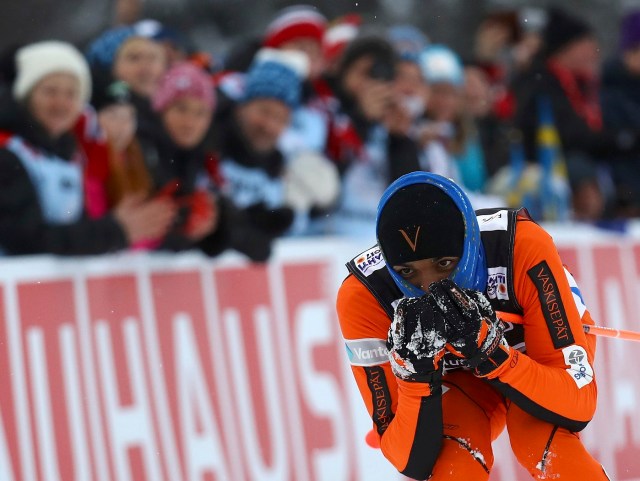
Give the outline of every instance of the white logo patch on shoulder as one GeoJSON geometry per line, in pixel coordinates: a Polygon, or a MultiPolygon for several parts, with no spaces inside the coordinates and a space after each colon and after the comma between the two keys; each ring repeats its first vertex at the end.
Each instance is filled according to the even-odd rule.
{"type": "Polygon", "coordinates": [[[386,266],[381,250],[378,246],[376,246],[360,254],[354,261],[356,266],[361,273],[367,277],[377,270],[378,270],[386,266]]]}
{"type": "Polygon", "coordinates": [[[508,212],[505,210],[501,210],[493,214],[487,215],[482,215],[476,216],[479,224],[480,231],[485,231],[507,230],[508,226],[508,212]]]}
{"type": "Polygon", "coordinates": [[[574,344],[563,348],[562,351],[564,357],[565,363],[568,367],[567,372],[573,379],[576,383],[579,389],[591,383],[594,375],[593,369],[589,363],[586,350],[582,347],[574,344]]]}
{"type": "Polygon", "coordinates": [[[354,366],[375,366],[389,362],[387,345],[385,340],[372,338],[367,339],[345,340],[345,345],[350,364],[354,366]]]}

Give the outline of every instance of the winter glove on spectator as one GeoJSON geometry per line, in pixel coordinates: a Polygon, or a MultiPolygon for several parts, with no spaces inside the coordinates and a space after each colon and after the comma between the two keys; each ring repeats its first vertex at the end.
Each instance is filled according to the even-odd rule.
{"type": "Polygon", "coordinates": [[[294,211],[288,207],[270,208],[261,202],[252,205],[244,209],[251,223],[265,234],[274,238],[283,235],[291,226],[294,219],[294,211]]]}
{"type": "Polygon", "coordinates": [[[489,375],[509,359],[511,350],[503,336],[504,326],[497,318],[486,297],[480,292],[459,287],[449,278],[430,284],[428,297],[433,308],[441,313],[444,317],[446,324],[447,349],[455,355],[464,359],[465,366],[473,370],[475,375],[483,377],[489,375]]]}
{"type": "Polygon", "coordinates": [[[297,211],[307,212],[311,209],[327,209],[333,206],[337,200],[340,193],[340,177],[337,169],[330,159],[315,152],[304,152],[292,158],[287,166],[284,177],[284,188],[285,204],[297,211]]]}
{"type": "Polygon", "coordinates": [[[172,179],[172,180],[163,185],[154,196],[156,198],[160,198],[173,199],[180,188],[180,183],[179,179],[172,179]]]}
{"type": "Polygon", "coordinates": [[[426,383],[430,384],[433,393],[435,386],[439,386],[442,372],[442,364],[441,359],[445,353],[446,338],[445,333],[445,321],[439,310],[434,310],[425,295],[419,298],[403,298],[396,308],[393,320],[390,327],[387,342],[391,367],[396,377],[406,381],[426,383]]]}
{"type": "Polygon", "coordinates": [[[214,196],[210,192],[204,191],[196,191],[191,194],[180,199],[180,204],[187,208],[187,215],[181,230],[185,236],[194,241],[198,241],[213,232],[217,226],[218,220],[218,214],[214,196]]]}
{"type": "Polygon", "coordinates": [[[221,194],[218,198],[219,223],[214,236],[211,252],[216,253],[228,248],[235,250],[245,255],[254,262],[265,262],[270,257],[273,237],[266,234],[255,226],[249,217],[245,209],[240,209],[227,197],[221,194]]]}
{"type": "Polygon", "coordinates": [[[221,194],[217,194],[215,198],[216,228],[196,245],[208,256],[216,256],[228,249],[232,249],[246,256],[254,262],[265,262],[271,254],[271,246],[273,239],[254,227],[243,210],[238,208],[230,199],[221,194]]]}

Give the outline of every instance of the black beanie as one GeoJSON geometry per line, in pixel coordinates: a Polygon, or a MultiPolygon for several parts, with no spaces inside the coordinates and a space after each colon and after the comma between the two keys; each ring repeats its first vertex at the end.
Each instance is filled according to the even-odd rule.
{"type": "Polygon", "coordinates": [[[430,184],[413,184],[400,189],[389,198],[379,215],[377,230],[378,241],[388,264],[392,266],[418,260],[437,257],[462,257],[463,251],[465,229],[463,215],[454,202],[442,189],[430,184]]]}
{"type": "Polygon", "coordinates": [[[99,111],[110,106],[115,105],[132,104],[131,91],[129,85],[123,81],[117,80],[107,75],[94,75],[91,103],[95,110],[99,111]]]}
{"type": "Polygon", "coordinates": [[[572,42],[593,35],[593,30],[590,25],[578,17],[571,15],[559,8],[552,8],[548,10],[547,22],[544,31],[543,40],[544,38],[544,52],[546,57],[550,57],[572,42]]]}

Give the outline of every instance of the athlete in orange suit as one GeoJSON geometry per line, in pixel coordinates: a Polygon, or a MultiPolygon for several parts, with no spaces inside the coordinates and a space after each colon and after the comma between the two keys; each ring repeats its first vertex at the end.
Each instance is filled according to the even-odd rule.
{"type": "Polygon", "coordinates": [[[494,459],[491,444],[506,426],[515,457],[535,479],[608,480],[602,466],[584,449],[578,434],[591,420],[596,407],[597,391],[594,371],[595,337],[584,333],[582,324],[593,324],[573,277],[564,267],[550,236],[529,218],[525,210],[493,209],[474,213],[466,196],[452,181],[430,173],[418,172],[401,177],[388,188],[380,202],[377,225],[378,244],[347,263],[350,273],[338,292],[337,312],[356,382],[372,419],[384,455],[403,475],[420,480],[488,480],[494,459]],[[522,315],[521,324],[506,323],[496,319],[496,310],[522,315]]]}

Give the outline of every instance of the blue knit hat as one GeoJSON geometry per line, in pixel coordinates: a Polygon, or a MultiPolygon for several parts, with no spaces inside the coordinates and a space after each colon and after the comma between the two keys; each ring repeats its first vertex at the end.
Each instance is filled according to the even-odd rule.
{"type": "Polygon", "coordinates": [[[195,48],[191,41],[185,33],[170,26],[164,24],[154,19],[146,18],[135,23],[133,26],[137,35],[143,37],[162,43],[165,42],[169,44],[180,51],[189,53],[193,52],[195,48]]]}
{"type": "Polygon", "coordinates": [[[305,54],[295,51],[286,51],[268,48],[263,48],[257,54],[246,76],[245,85],[245,91],[241,101],[246,102],[260,98],[267,98],[279,100],[286,104],[291,109],[297,108],[300,102],[302,82],[308,72],[308,59],[305,54]]]}
{"type": "MultiPolygon", "coordinates": [[[[461,287],[481,291],[485,291],[487,280],[487,272],[484,247],[482,243],[478,222],[474,211],[469,199],[462,189],[451,180],[436,174],[425,172],[412,172],[402,176],[392,183],[384,192],[379,203],[376,224],[376,233],[381,250],[387,264],[387,268],[397,286],[408,297],[419,297],[425,294],[423,290],[411,284],[396,272],[388,258],[389,243],[384,241],[390,237],[386,231],[391,228],[396,234],[398,230],[396,223],[386,221],[384,217],[392,216],[396,213],[385,208],[395,196],[407,196],[407,187],[425,184],[439,189],[448,196],[462,216],[464,227],[464,235],[462,243],[462,255],[458,264],[450,277],[455,282],[461,287]]],[[[445,206],[441,203],[432,203],[423,207],[426,209],[438,209],[441,204],[451,216],[451,208],[445,206]]],[[[415,232],[415,237],[408,239],[417,245],[418,234],[414,226],[411,232],[415,232]]],[[[424,216],[414,207],[416,222],[424,216]]],[[[458,231],[454,230],[453,234],[458,235],[458,231]]],[[[412,248],[418,248],[414,244],[412,248]]],[[[401,218],[407,219],[406,215],[401,218]]]]}
{"type": "Polygon", "coordinates": [[[92,68],[98,68],[108,70],[112,68],[116,55],[121,46],[131,37],[137,36],[136,30],[130,26],[120,26],[106,31],[92,42],[89,46],[86,52],[86,57],[89,64],[92,68]]]}
{"type": "Polygon", "coordinates": [[[419,63],[423,76],[427,82],[432,84],[441,83],[451,84],[458,87],[462,86],[464,82],[464,71],[462,63],[459,57],[454,51],[443,45],[431,45],[421,52],[419,58],[419,63]]]}
{"type": "Polygon", "coordinates": [[[387,32],[387,37],[402,60],[410,62],[418,63],[419,56],[420,52],[426,48],[429,43],[428,37],[419,29],[413,25],[405,24],[399,24],[389,28],[387,32]]]}

